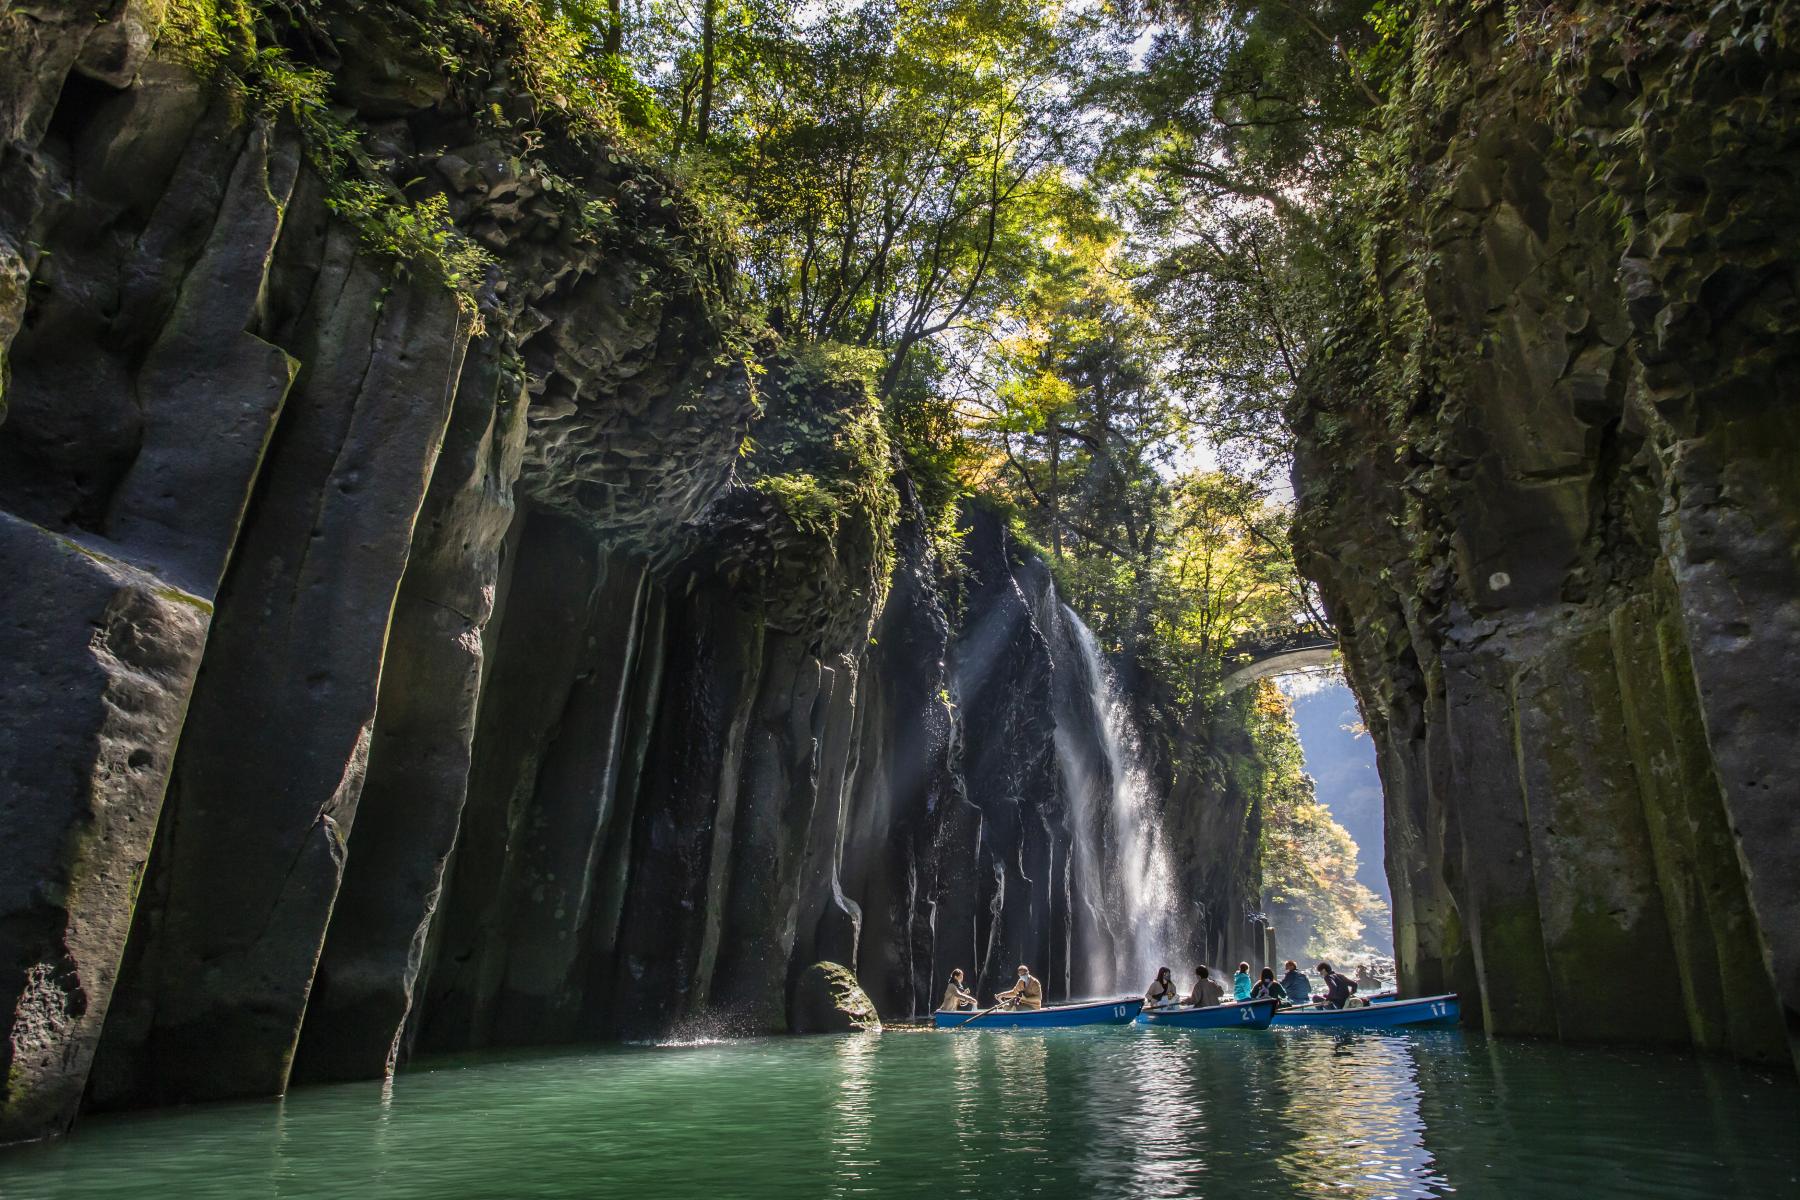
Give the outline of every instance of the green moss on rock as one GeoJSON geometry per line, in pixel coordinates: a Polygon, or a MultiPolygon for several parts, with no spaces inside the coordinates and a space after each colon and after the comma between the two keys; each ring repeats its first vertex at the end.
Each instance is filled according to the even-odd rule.
{"type": "Polygon", "coordinates": [[[803,970],[795,986],[790,1011],[790,1032],[798,1033],[882,1032],[883,1025],[874,1005],[862,988],[853,970],[833,962],[820,962],[803,970]]]}

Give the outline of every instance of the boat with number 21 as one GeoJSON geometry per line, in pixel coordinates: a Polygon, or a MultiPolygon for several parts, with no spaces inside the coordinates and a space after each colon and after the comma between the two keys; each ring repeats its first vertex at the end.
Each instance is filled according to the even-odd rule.
{"type": "Polygon", "coordinates": [[[1163,1008],[1147,1008],[1138,1016],[1139,1023],[1163,1028],[1263,1030],[1269,1027],[1276,1012],[1277,1001],[1269,999],[1226,1003],[1204,1007],[1174,1006],[1163,1008]]]}

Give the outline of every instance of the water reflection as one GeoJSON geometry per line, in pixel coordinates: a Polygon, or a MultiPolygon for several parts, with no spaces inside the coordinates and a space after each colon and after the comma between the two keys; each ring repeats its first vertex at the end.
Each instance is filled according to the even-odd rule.
{"type": "Polygon", "coordinates": [[[302,1090],[282,1104],[228,1105],[92,1121],[66,1143],[0,1154],[0,1195],[9,1200],[161,1196],[331,1198],[618,1197],[982,1197],[1419,1197],[1529,1195],[1535,1200],[1800,1194],[1800,1087],[1725,1064],[1659,1055],[1464,1038],[1455,1032],[1331,1037],[1303,1031],[1258,1034],[1128,1030],[869,1035],[444,1061],[394,1082],[302,1090]]]}
{"type": "Polygon", "coordinates": [[[1147,1195],[1197,1190],[1209,1166],[1206,1156],[1194,1152],[1208,1143],[1212,1101],[1189,1035],[1159,1031],[1145,1031],[1148,1036],[1140,1039],[1130,1060],[1135,1106],[1132,1125],[1121,1143],[1130,1158],[1129,1191],[1147,1195]]]}
{"type": "Polygon", "coordinates": [[[862,1177],[879,1164],[870,1156],[870,1138],[874,1117],[874,1059],[880,1034],[862,1033],[839,1039],[836,1044],[838,1073],[837,1098],[829,1135],[830,1152],[838,1182],[831,1192],[832,1196],[847,1196],[859,1191],[862,1177]]]}
{"type": "Polygon", "coordinates": [[[1446,1182],[1434,1172],[1432,1154],[1426,1149],[1412,1042],[1384,1034],[1301,1034],[1307,1039],[1291,1049],[1303,1059],[1301,1087],[1294,1089],[1285,1123],[1295,1133],[1293,1147],[1275,1159],[1295,1191],[1322,1184],[1342,1195],[1363,1198],[1432,1195],[1446,1182]]]}
{"type": "Polygon", "coordinates": [[[1053,1033],[1022,1036],[981,1035],[993,1048],[993,1073],[998,1085],[992,1098],[993,1113],[988,1122],[1015,1169],[1031,1169],[1048,1159],[1050,1102],[1046,1066],[1053,1033]]]}

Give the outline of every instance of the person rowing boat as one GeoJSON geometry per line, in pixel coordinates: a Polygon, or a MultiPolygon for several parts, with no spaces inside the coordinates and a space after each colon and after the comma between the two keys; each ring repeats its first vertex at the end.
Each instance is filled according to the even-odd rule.
{"type": "Polygon", "coordinates": [[[1042,1008],[1043,994],[1042,985],[1031,973],[1027,965],[1021,963],[1017,969],[1017,980],[1013,988],[1005,992],[996,994],[996,1004],[1025,1009],[1038,1009],[1042,1008]]]}
{"type": "Polygon", "coordinates": [[[1344,1009],[1352,995],[1358,990],[1355,982],[1336,972],[1328,962],[1319,962],[1315,971],[1324,979],[1326,988],[1325,1006],[1331,1009],[1344,1009]]]}

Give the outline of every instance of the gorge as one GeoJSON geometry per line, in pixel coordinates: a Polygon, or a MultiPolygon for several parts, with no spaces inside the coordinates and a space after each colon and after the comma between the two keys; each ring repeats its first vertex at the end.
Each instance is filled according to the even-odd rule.
{"type": "MultiPolygon", "coordinates": [[[[39,1136],[87,1110],[278,1093],[292,1082],[374,1077],[418,1051],[664,1034],[696,1023],[743,1033],[786,1029],[799,972],[821,959],[849,963],[883,1015],[927,1013],[952,965],[983,989],[1028,959],[1056,998],[1111,986],[1085,965],[1115,937],[1092,871],[1071,873],[1072,811],[1104,822],[1112,784],[1090,637],[999,518],[972,506],[961,517],[964,570],[945,576],[864,386],[824,357],[743,345],[729,314],[733,267],[694,228],[664,179],[570,134],[533,149],[498,56],[454,85],[357,4],[333,12],[333,86],[402,176],[422,178],[493,257],[470,294],[369,252],[309,154],[309,131],[152,53],[154,10],[133,0],[50,16],[13,11],[8,119],[8,385],[0,445],[10,599],[5,622],[5,1094],[0,1139],[39,1136]]],[[[1208,791],[1190,893],[1233,915],[1257,901],[1252,797],[1225,781],[1208,791]]],[[[1243,922],[1219,919],[1203,941],[1218,958],[1252,952],[1243,922]]]]}
{"type": "MultiPolygon", "coordinates": [[[[1267,961],[1260,801],[1276,767],[1253,731],[1269,692],[1162,694],[1070,606],[1102,589],[982,494],[945,498],[905,448],[865,352],[745,315],[754,265],[682,176],[591,121],[539,8],[523,0],[239,5],[191,0],[0,1],[0,847],[0,1144],[61,1133],[80,1113],[279,1094],[291,1085],[383,1077],[417,1056],[491,1048],[840,1028],[812,967],[843,963],[888,1021],[928,1014],[954,966],[984,995],[1027,960],[1055,999],[1135,987],[1147,952],[1267,961]]],[[[1789,1070],[1800,1060],[1800,834],[1787,751],[1800,736],[1796,237],[1786,199],[1800,158],[1794,10],[1745,2],[1646,6],[1423,6],[1385,125],[1389,152],[1354,312],[1313,355],[1293,392],[1294,558],[1319,588],[1380,761],[1401,987],[1462,993],[1470,1020],[1493,1033],[1691,1046],[1789,1070]]]]}

